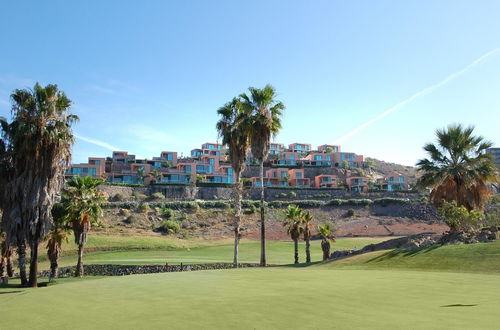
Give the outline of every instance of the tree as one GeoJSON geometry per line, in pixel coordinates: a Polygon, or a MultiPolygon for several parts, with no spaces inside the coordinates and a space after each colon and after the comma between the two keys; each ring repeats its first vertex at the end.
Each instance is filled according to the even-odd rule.
{"type": "Polygon", "coordinates": [[[458,206],[456,201],[449,202],[443,201],[441,206],[438,210],[438,214],[444,219],[445,223],[449,226],[451,231],[458,232],[469,232],[474,230],[478,228],[485,216],[483,212],[474,209],[469,211],[465,206],[458,206]]]}
{"type": "Polygon", "coordinates": [[[140,166],[142,167],[138,167],[136,173],[137,173],[137,177],[139,182],[140,183],[144,184],[144,179],[149,176],[145,173],[145,171],[144,167],[140,166]]]}
{"type": "Polygon", "coordinates": [[[51,271],[50,276],[51,279],[58,277],[58,261],[62,253],[62,243],[68,241],[68,233],[69,229],[67,223],[65,206],[61,203],[56,203],[52,209],[53,223],[51,230],[48,235],[46,249],[47,247],[47,253],[50,263],[50,267],[51,271]]]}
{"type": "Polygon", "coordinates": [[[100,223],[99,222],[103,212],[100,204],[105,201],[103,194],[98,190],[98,186],[104,182],[104,180],[95,178],[88,176],[84,177],[76,176],[69,180],[66,188],[62,190],[63,201],[67,215],[67,217],[71,224],[73,230],[75,242],[78,246],[78,261],[75,276],[83,277],[83,249],[87,239],[88,232],[92,224],[100,223]]]}
{"type": "Polygon", "coordinates": [[[7,235],[8,245],[17,245],[21,281],[22,285],[28,284],[26,277],[26,242],[30,247],[30,272],[29,285],[37,287],[38,246],[49,230],[52,222],[51,211],[55,199],[63,184],[65,171],[69,165],[71,157],[71,148],[74,142],[71,126],[77,121],[78,117],[70,113],[71,100],[53,84],[43,87],[37,83],[32,90],[16,90],[11,94],[12,106],[12,120],[9,124],[4,118],[0,120],[3,132],[4,158],[2,162],[10,164],[7,172],[2,199],[3,215],[3,225],[7,235]]]}
{"type": "Polygon", "coordinates": [[[302,213],[301,222],[304,239],[305,243],[306,259],[306,263],[311,263],[310,244],[311,232],[312,226],[312,222],[314,219],[312,215],[307,211],[302,213]]]}
{"type": "Polygon", "coordinates": [[[13,263],[12,260],[12,255],[13,251],[11,246],[8,245],[5,239],[3,239],[1,244],[0,267],[0,279],[5,277],[5,272],[7,275],[7,277],[13,277],[14,269],[13,263]]]}
{"type": "Polygon", "coordinates": [[[465,128],[461,124],[449,126],[445,129],[436,130],[437,145],[431,143],[424,145],[424,149],[431,157],[419,160],[417,164],[418,171],[423,173],[417,182],[420,189],[431,188],[430,198],[436,207],[440,207],[443,201],[456,201],[458,206],[465,206],[469,211],[476,208],[482,209],[490,193],[487,186],[487,182],[497,182],[496,168],[490,154],[484,152],[493,144],[480,136],[473,136],[473,126],[465,128]]]}
{"type": "Polygon", "coordinates": [[[303,212],[301,208],[295,205],[289,205],[285,212],[285,218],[283,222],[283,226],[287,228],[287,232],[293,240],[294,244],[294,263],[297,264],[299,263],[298,246],[298,241],[302,232],[303,234],[302,220],[303,212]]]}
{"type": "Polygon", "coordinates": [[[318,229],[321,236],[322,237],[321,246],[323,253],[323,261],[328,260],[330,256],[330,241],[335,239],[332,236],[332,229],[330,223],[326,223],[322,225],[318,225],[318,229]]]}
{"type": "Polygon", "coordinates": [[[219,136],[222,137],[222,144],[229,146],[229,160],[235,175],[235,181],[234,190],[235,194],[234,221],[233,220],[235,238],[234,247],[234,255],[233,262],[236,267],[238,264],[238,249],[240,237],[241,210],[242,208],[241,201],[241,197],[243,193],[243,184],[241,180],[241,173],[245,167],[249,145],[248,129],[243,126],[246,121],[242,119],[243,115],[241,107],[241,101],[235,97],[232,101],[227,103],[217,111],[219,116],[221,117],[216,126],[219,136]]]}
{"type": "Polygon", "coordinates": [[[163,177],[163,174],[159,171],[156,169],[152,171],[151,171],[150,175],[152,176],[155,182],[156,183],[161,182],[163,177]]]}
{"type": "Polygon", "coordinates": [[[245,125],[249,130],[252,156],[259,162],[260,170],[259,174],[261,194],[260,203],[261,237],[261,252],[260,265],[265,267],[266,263],[265,221],[265,202],[264,179],[264,162],[267,158],[269,151],[269,147],[271,136],[275,136],[281,127],[281,118],[282,112],[285,108],[284,104],[276,100],[276,93],[275,88],[268,84],[263,89],[259,89],[251,87],[249,89],[249,95],[245,94],[240,95],[242,102],[242,107],[246,117],[247,123],[245,125]]]}

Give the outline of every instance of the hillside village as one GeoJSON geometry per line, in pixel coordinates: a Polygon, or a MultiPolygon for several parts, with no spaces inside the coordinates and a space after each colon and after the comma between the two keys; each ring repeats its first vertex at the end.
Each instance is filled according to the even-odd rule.
{"type": "MultiPolygon", "coordinates": [[[[344,189],[355,192],[380,191],[402,191],[412,189],[416,180],[415,168],[383,162],[350,152],[341,151],[341,147],[337,145],[321,145],[314,150],[310,144],[302,143],[289,144],[287,148],[282,143],[269,143],[269,158],[264,164],[264,187],[329,188],[344,189]]],[[[67,173],[67,177],[87,175],[106,179],[109,183],[124,184],[161,184],[184,185],[192,184],[221,185],[234,183],[234,174],[228,159],[227,149],[223,144],[206,142],[199,148],[191,150],[190,157],[179,156],[176,151],[162,151],[159,156],[148,159],[139,159],[125,151],[113,151],[112,156],[107,158],[89,157],[87,163],[72,164],[67,173]]],[[[251,152],[247,156],[247,166],[242,175],[244,183],[248,186],[259,187],[258,169],[255,165],[251,152]]]]}

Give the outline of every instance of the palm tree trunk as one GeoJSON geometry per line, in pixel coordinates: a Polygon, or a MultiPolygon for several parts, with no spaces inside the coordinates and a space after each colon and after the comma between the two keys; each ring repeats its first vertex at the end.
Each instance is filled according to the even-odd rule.
{"type": "Polygon", "coordinates": [[[1,258],[0,265],[0,277],[2,280],[5,276],[4,275],[6,268],[7,258],[2,255],[0,258],[1,258]]]}
{"type": "Polygon", "coordinates": [[[296,238],[292,239],[294,240],[294,262],[295,264],[299,264],[299,260],[298,247],[298,239],[296,238]]]}
{"type": "Polygon", "coordinates": [[[57,277],[58,275],[58,259],[56,256],[55,258],[51,258],[50,263],[51,271],[50,278],[53,279],[57,277]]]}
{"type": "Polygon", "coordinates": [[[7,273],[8,277],[13,277],[14,275],[14,266],[12,258],[12,251],[11,253],[7,258],[7,273]]]}
{"type": "Polygon", "coordinates": [[[20,241],[17,248],[18,258],[19,274],[22,286],[27,286],[28,282],[27,280],[26,269],[26,245],[24,241],[20,241]]]}
{"type": "Polygon", "coordinates": [[[322,239],[321,245],[323,252],[323,261],[328,260],[330,257],[330,242],[326,239],[322,239]]]}
{"type": "Polygon", "coordinates": [[[30,268],[29,281],[29,285],[32,287],[37,287],[37,283],[38,263],[38,242],[39,241],[35,240],[34,241],[31,245],[30,254],[30,268]]]}
{"type": "Polygon", "coordinates": [[[261,160],[260,163],[260,183],[261,193],[260,206],[261,228],[261,249],[260,266],[266,266],[266,249],[265,226],[265,201],[264,178],[264,171],[263,160],[261,160]]]}
{"type": "Polygon", "coordinates": [[[236,174],[235,197],[235,207],[234,228],[234,232],[235,236],[234,241],[234,254],[233,263],[236,268],[238,265],[238,258],[239,250],[238,252],[240,237],[241,210],[242,209],[241,202],[242,187],[241,183],[240,174],[238,171],[236,174]]]}
{"type": "Polygon", "coordinates": [[[78,277],[83,277],[84,273],[83,264],[83,244],[79,244],[78,247],[78,259],[75,276],[78,277]]]}
{"type": "Polygon", "coordinates": [[[305,241],[306,245],[305,249],[306,251],[306,263],[310,263],[311,262],[310,245],[310,240],[308,237],[305,241]]]}

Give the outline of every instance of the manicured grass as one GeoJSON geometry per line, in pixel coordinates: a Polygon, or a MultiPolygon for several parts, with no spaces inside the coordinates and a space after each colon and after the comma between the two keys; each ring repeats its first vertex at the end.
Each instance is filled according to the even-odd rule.
{"type": "MultiPolygon", "coordinates": [[[[89,241],[89,252],[85,253],[84,260],[86,264],[174,264],[210,263],[219,262],[232,262],[233,254],[233,244],[232,240],[214,241],[185,241],[175,240],[159,237],[142,237],[96,236],[89,241]]],[[[293,263],[293,242],[269,241],[267,245],[268,264],[286,264],[293,263]]],[[[260,241],[243,240],[240,245],[240,262],[251,263],[258,263],[260,256],[260,241]]],[[[360,248],[368,244],[379,242],[387,238],[339,238],[332,246],[332,251],[338,249],[350,249],[356,247],[360,248]]],[[[60,266],[75,265],[77,260],[73,250],[65,252],[60,261],[60,266]]],[[[312,261],[320,261],[322,256],[320,241],[312,241],[311,245],[312,261]]],[[[305,247],[303,242],[300,242],[300,259],[305,262],[305,247]]],[[[46,259],[41,264],[41,269],[48,269],[49,265],[46,259]]]]}
{"type": "Polygon", "coordinates": [[[500,240],[488,243],[481,243],[466,245],[435,246],[427,248],[408,250],[379,251],[331,262],[320,266],[321,267],[360,269],[403,269],[434,270],[460,272],[471,272],[494,273],[500,274],[500,240]]]}
{"type": "Polygon", "coordinates": [[[0,293],[1,329],[8,329],[141,329],[162,328],[209,329],[261,329],[276,328],[287,329],[322,328],[355,329],[490,329],[497,327],[500,302],[500,275],[386,270],[354,270],[325,267],[278,267],[266,268],[191,272],[113,277],[84,281],[78,280],[44,288],[32,289],[1,289],[0,293]]]}

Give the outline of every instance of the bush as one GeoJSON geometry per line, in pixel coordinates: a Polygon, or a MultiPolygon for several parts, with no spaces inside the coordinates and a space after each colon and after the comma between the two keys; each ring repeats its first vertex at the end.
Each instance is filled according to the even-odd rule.
{"type": "Polygon", "coordinates": [[[248,214],[247,215],[251,214],[255,214],[258,210],[256,206],[255,205],[251,205],[250,207],[244,210],[244,214],[248,214]]]}
{"type": "Polygon", "coordinates": [[[325,193],[319,193],[311,195],[312,198],[330,198],[331,196],[331,194],[325,193]]]}
{"type": "Polygon", "coordinates": [[[290,198],[296,198],[297,196],[296,192],[292,191],[288,194],[289,195],[286,197],[290,198]]]}
{"type": "Polygon", "coordinates": [[[165,199],[165,196],[160,192],[155,192],[157,193],[153,193],[151,196],[152,199],[165,199]]]}
{"type": "Polygon", "coordinates": [[[136,215],[131,215],[127,217],[124,222],[128,224],[133,225],[138,224],[140,222],[140,218],[136,215]]]}
{"type": "Polygon", "coordinates": [[[199,201],[198,204],[203,208],[229,208],[230,206],[230,205],[229,201],[217,200],[219,201],[199,201]]]}
{"type": "Polygon", "coordinates": [[[284,208],[289,206],[290,205],[296,205],[302,208],[316,207],[320,207],[325,205],[326,203],[322,201],[312,200],[296,200],[292,201],[273,201],[268,203],[269,207],[276,208],[284,208]]]}
{"type": "Polygon", "coordinates": [[[332,199],[326,203],[326,205],[331,206],[342,206],[346,205],[355,206],[367,206],[372,205],[373,201],[369,199],[350,199],[346,200],[338,199],[332,199]]]}
{"type": "Polygon", "coordinates": [[[127,199],[125,195],[120,193],[118,193],[113,196],[112,201],[118,202],[123,201],[125,201],[127,199]]]}
{"type": "Polygon", "coordinates": [[[346,213],[347,218],[348,217],[351,217],[355,215],[355,213],[354,209],[348,209],[346,213]]]}
{"type": "Polygon", "coordinates": [[[386,197],[388,198],[383,198],[375,199],[373,202],[373,203],[378,204],[385,207],[391,204],[401,204],[410,203],[410,200],[406,198],[396,198],[386,197]]]}
{"type": "Polygon", "coordinates": [[[151,211],[151,208],[149,203],[145,202],[140,204],[139,203],[138,210],[139,212],[146,213],[151,211]]]}
{"type": "Polygon", "coordinates": [[[160,208],[160,212],[161,216],[165,217],[166,219],[170,219],[174,217],[175,215],[175,211],[169,208],[165,207],[164,208],[160,208]]]}
{"type": "Polygon", "coordinates": [[[133,195],[134,198],[137,199],[142,200],[147,198],[147,195],[137,192],[134,192],[133,195]]]}
{"type": "Polygon", "coordinates": [[[119,211],[119,215],[123,216],[127,216],[127,218],[130,214],[130,210],[129,209],[121,208],[119,211]]]}
{"type": "Polygon", "coordinates": [[[461,232],[468,232],[478,228],[481,223],[484,219],[484,213],[477,210],[473,210],[469,211],[463,206],[457,206],[457,203],[455,201],[449,202],[443,201],[442,206],[438,210],[438,214],[444,219],[445,223],[449,226],[451,230],[455,230],[461,232]]]}
{"type": "Polygon", "coordinates": [[[178,222],[174,220],[166,220],[163,224],[161,228],[162,230],[163,231],[169,234],[176,233],[178,233],[180,230],[180,226],[178,222]]]}

